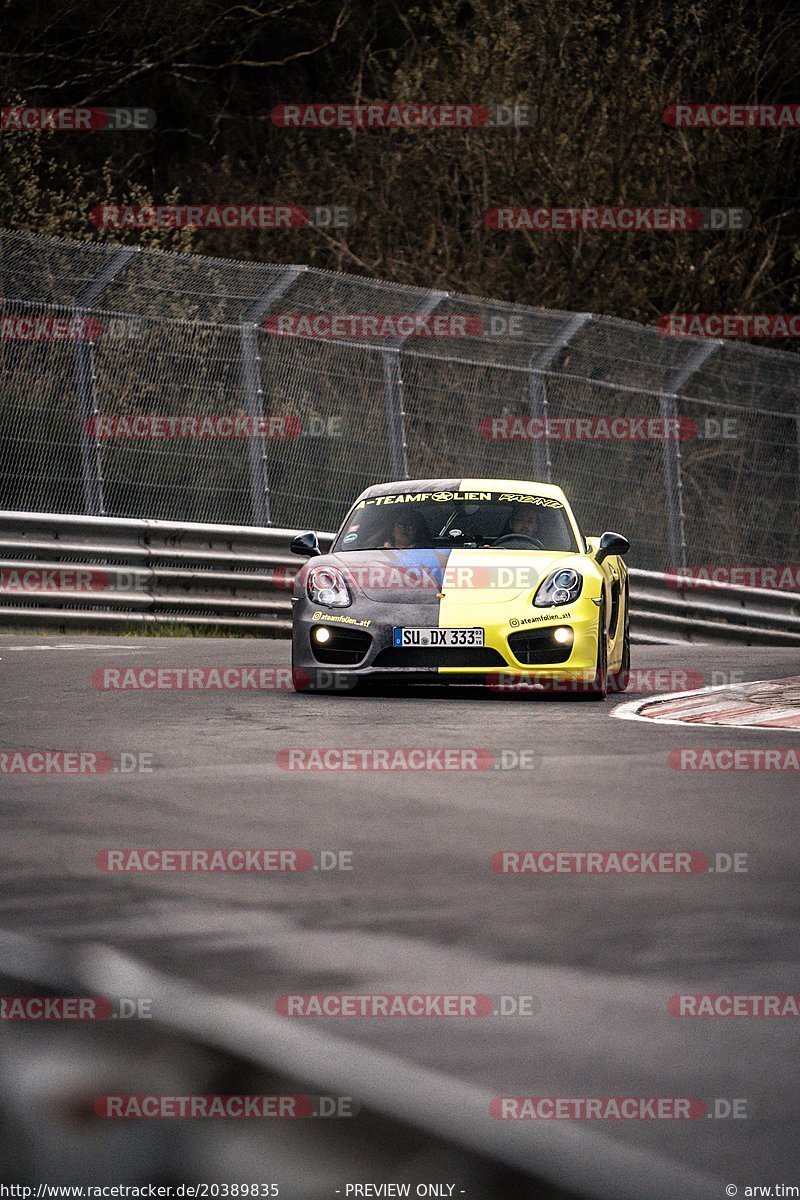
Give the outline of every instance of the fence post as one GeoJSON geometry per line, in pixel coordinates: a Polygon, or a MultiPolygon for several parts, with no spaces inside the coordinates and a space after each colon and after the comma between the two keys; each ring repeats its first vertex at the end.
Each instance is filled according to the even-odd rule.
{"type": "MultiPolygon", "coordinates": [[[[387,425],[392,479],[409,478],[407,440],[406,435],[403,386],[400,353],[410,335],[389,340],[383,351],[383,359],[386,393],[387,425]]],[[[449,292],[431,292],[414,313],[414,317],[427,318],[449,296],[449,292]]]]}
{"type": "MultiPolygon", "coordinates": [[[[538,351],[529,361],[529,397],[530,413],[532,418],[545,423],[548,417],[549,405],[547,392],[546,373],[557,355],[568,345],[571,340],[594,316],[589,313],[575,313],[559,329],[553,341],[544,350],[538,351]]],[[[540,440],[534,438],[534,471],[539,481],[552,483],[552,464],[549,441],[546,435],[540,440]]]]}
{"type": "MultiPolygon", "coordinates": [[[[98,437],[89,431],[89,422],[100,413],[96,382],[96,363],[93,337],[86,340],[78,337],[74,346],[74,360],[85,509],[88,515],[98,516],[106,513],[101,460],[98,437]]],[[[74,317],[79,322],[91,316],[92,306],[106,288],[125,267],[140,247],[119,247],[109,252],[107,261],[95,277],[78,292],[74,299],[74,317]]]]}
{"type": "MultiPolygon", "coordinates": [[[[673,439],[665,437],[663,441],[664,453],[664,481],[665,485],[668,545],[670,560],[667,566],[685,568],[687,563],[680,441],[677,436],[673,439]]],[[[679,431],[678,418],[678,395],[695,373],[718,348],[720,341],[705,341],[695,348],[683,364],[672,371],[666,378],[659,396],[660,415],[664,422],[674,422],[673,428],[679,431]]]]}
{"type": "MultiPolygon", "coordinates": [[[[248,307],[242,315],[239,329],[244,406],[247,415],[257,427],[264,415],[264,396],[259,349],[259,333],[260,323],[273,305],[282,299],[307,267],[294,265],[283,268],[279,275],[248,307]]],[[[270,525],[269,481],[264,432],[253,434],[247,437],[249,474],[253,524],[259,526],[270,525]]]]}

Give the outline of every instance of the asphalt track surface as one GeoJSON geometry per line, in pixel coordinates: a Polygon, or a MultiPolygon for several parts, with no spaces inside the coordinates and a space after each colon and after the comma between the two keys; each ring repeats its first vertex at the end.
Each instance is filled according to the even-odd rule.
{"type": "MultiPolygon", "coordinates": [[[[798,993],[798,773],[789,771],[681,771],[668,764],[673,747],[800,748],[798,732],[681,727],[616,720],[613,709],[632,693],[605,703],[460,691],[402,696],[305,696],[283,691],[102,691],[92,685],[92,673],[102,667],[288,665],[289,642],[268,640],[5,636],[0,641],[1,748],[74,749],[152,755],[152,771],[81,777],[0,776],[2,929],[64,943],[101,942],[194,983],[268,1008],[285,992],[472,993],[533,996],[534,1015],[451,1019],[317,1019],[313,1028],[382,1049],[505,1096],[686,1096],[746,1100],[745,1120],[593,1122],[594,1131],[652,1148],[739,1184],[798,1184],[800,1025],[796,1019],[676,1018],[666,1011],[672,993],[798,993]],[[105,847],[217,847],[289,847],[352,851],[352,870],[282,874],[106,874],[94,858],[105,847]],[[686,850],[747,854],[747,872],[680,876],[497,875],[488,866],[493,852],[518,848],[581,850],[686,850]],[[286,771],[277,764],[280,749],[320,746],[482,748],[531,754],[528,769],[473,771],[286,771]]],[[[751,681],[800,674],[800,651],[638,645],[632,666],[700,670],[711,684],[725,671],[751,681]]]]}

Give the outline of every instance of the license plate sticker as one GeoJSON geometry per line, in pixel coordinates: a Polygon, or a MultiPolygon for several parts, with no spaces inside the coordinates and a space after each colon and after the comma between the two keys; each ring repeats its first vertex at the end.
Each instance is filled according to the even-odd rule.
{"type": "Polygon", "coordinates": [[[421,647],[484,646],[484,629],[476,627],[470,628],[440,628],[424,627],[420,628],[396,627],[393,630],[393,646],[398,647],[421,647]]]}

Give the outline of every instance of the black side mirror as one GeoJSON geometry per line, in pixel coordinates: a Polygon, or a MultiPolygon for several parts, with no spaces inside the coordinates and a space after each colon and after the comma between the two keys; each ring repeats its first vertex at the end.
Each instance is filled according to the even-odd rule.
{"type": "Polygon", "coordinates": [[[307,557],[312,557],[321,555],[317,535],[313,532],[309,532],[295,536],[290,544],[290,552],[307,557]]]}
{"type": "Polygon", "coordinates": [[[623,556],[630,550],[630,544],[627,538],[620,534],[608,531],[601,536],[598,548],[595,555],[595,561],[599,564],[603,562],[609,555],[616,555],[623,556]]]}

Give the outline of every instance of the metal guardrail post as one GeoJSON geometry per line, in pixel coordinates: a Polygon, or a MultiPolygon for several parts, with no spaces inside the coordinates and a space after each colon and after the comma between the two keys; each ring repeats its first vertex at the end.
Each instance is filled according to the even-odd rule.
{"type": "MultiPolygon", "coordinates": [[[[104,515],[106,511],[100,451],[97,436],[89,433],[88,422],[100,412],[96,383],[96,364],[93,338],[85,340],[80,338],[75,342],[74,356],[82,469],[86,512],[91,515],[104,515]]],[[[127,265],[131,258],[139,251],[139,247],[121,247],[110,252],[107,261],[96,277],[77,293],[74,302],[76,319],[81,320],[91,316],[92,306],[106,288],[127,265]]]]}
{"type": "MultiPolygon", "coordinates": [[[[256,424],[264,417],[264,395],[259,348],[259,325],[272,306],[284,297],[299,276],[309,268],[301,265],[286,266],[280,274],[245,311],[241,318],[240,341],[244,403],[247,416],[256,424]]],[[[248,436],[248,461],[253,523],[264,527],[270,523],[269,483],[264,434],[248,436]]]]}
{"type": "MultiPolygon", "coordinates": [[[[546,380],[546,373],[557,355],[568,345],[571,340],[592,318],[593,314],[587,313],[579,313],[573,315],[559,330],[555,338],[547,348],[536,353],[529,362],[529,401],[531,418],[547,422],[549,409],[546,380]]],[[[533,469],[537,479],[552,483],[552,463],[550,451],[549,439],[546,435],[542,440],[533,439],[534,463],[533,469]]]]}
{"type": "MultiPolygon", "coordinates": [[[[664,475],[667,521],[667,536],[671,567],[687,567],[687,557],[683,495],[680,441],[676,435],[675,439],[664,437],[664,475]]],[[[715,351],[720,343],[716,341],[706,341],[697,346],[684,363],[669,374],[659,395],[660,416],[666,422],[673,422],[678,429],[678,394],[692,376],[715,351]]]]}
{"type": "MultiPolygon", "coordinates": [[[[387,426],[392,479],[409,478],[408,451],[406,436],[403,386],[400,353],[408,338],[392,339],[383,351],[383,358],[386,392],[387,426]]],[[[451,294],[447,292],[431,292],[427,298],[414,313],[415,317],[427,318],[451,294]]]]}

